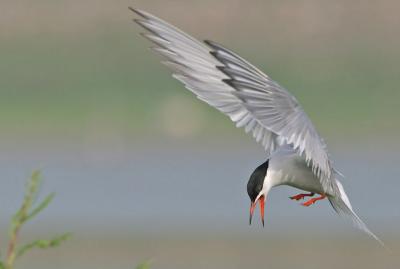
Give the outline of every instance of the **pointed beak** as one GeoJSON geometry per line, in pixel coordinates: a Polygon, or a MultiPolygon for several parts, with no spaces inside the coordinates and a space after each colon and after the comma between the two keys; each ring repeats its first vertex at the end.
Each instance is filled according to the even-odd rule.
{"type": "Polygon", "coordinates": [[[251,225],[252,221],[252,219],[257,202],[259,202],[260,206],[260,213],[261,221],[264,228],[264,218],[265,200],[264,195],[261,195],[259,199],[254,202],[251,202],[250,210],[249,225],[251,225]]]}

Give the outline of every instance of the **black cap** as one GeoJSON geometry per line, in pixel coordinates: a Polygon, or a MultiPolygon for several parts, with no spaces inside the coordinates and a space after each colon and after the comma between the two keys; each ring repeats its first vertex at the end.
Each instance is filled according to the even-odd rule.
{"type": "Polygon", "coordinates": [[[269,163],[269,160],[268,160],[256,168],[250,177],[250,178],[247,184],[247,191],[250,198],[253,203],[262,189],[265,177],[266,176],[269,163]]]}

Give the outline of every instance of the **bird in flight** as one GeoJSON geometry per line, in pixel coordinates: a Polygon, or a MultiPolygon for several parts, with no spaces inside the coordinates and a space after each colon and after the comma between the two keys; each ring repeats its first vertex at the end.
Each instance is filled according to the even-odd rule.
{"type": "Polygon", "coordinates": [[[165,57],[164,64],[173,71],[173,77],[182,82],[186,88],[195,94],[198,98],[225,114],[239,127],[243,127],[246,133],[251,133],[257,142],[261,143],[269,157],[266,161],[257,167],[251,175],[247,185],[247,191],[251,201],[250,210],[250,224],[256,206],[259,202],[262,225],[264,225],[264,205],[269,192],[274,186],[287,185],[307,192],[289,198],[296,201],[311,197],[301,205],[308,207],[320,200],[327,198],[335,211],[340,215],[352,221],[354,225],[371,236],[383,245],[382,241],[372,233],[354,211],[341,183],[338,178],[341,174],[334,169],[328,155],[324,141],[319,135],[311,121],[294,96],[267,75],[232,51],[217,43],[209,40],[201,42],[170,24],[155,16],[141,10],[130,8],[138,17],[133,20],[148,31],[141,34],[154,44],[153,50],[165,57]]]}

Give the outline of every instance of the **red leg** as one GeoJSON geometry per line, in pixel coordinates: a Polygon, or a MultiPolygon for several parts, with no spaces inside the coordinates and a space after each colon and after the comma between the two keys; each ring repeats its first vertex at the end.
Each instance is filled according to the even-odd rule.
{"type": "Polygon", "coordinates": [[[320,195],[322,196],[315,198],[313,198],[301,204],[304,206],[308,206],[307,207],[315,203],[316,201],[325,199],[326,197],[326,195],[322,194],[320,195]]]}
{"type": "Polygon", "coordinates": [[[298,201],[298,200],[303,199],[305,198],[303,197],[310,197],[314,195],[314,193],[310,193],[306,194],[308,193],[302,193],[304,194],[299,194],[288,198],[290,198],[290,199],[298,201]]]}

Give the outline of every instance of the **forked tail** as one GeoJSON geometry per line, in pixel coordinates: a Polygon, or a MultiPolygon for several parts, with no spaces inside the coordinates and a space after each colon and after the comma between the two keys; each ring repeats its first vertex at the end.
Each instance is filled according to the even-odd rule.
{"type": "Polygon", "coordinates": [[[337,213],[342,217],[351,221],[355,226],[369,235],[376,240],[384,247],[385,247],[384,243],[373,233],[372,233],[366,225],[358,216],[354,211],[347,196],[341,183],[337,180],[336,180],[338,188],[340,192],[340,197],[328,197],[329,200],[332,206],[337,213]]]}

